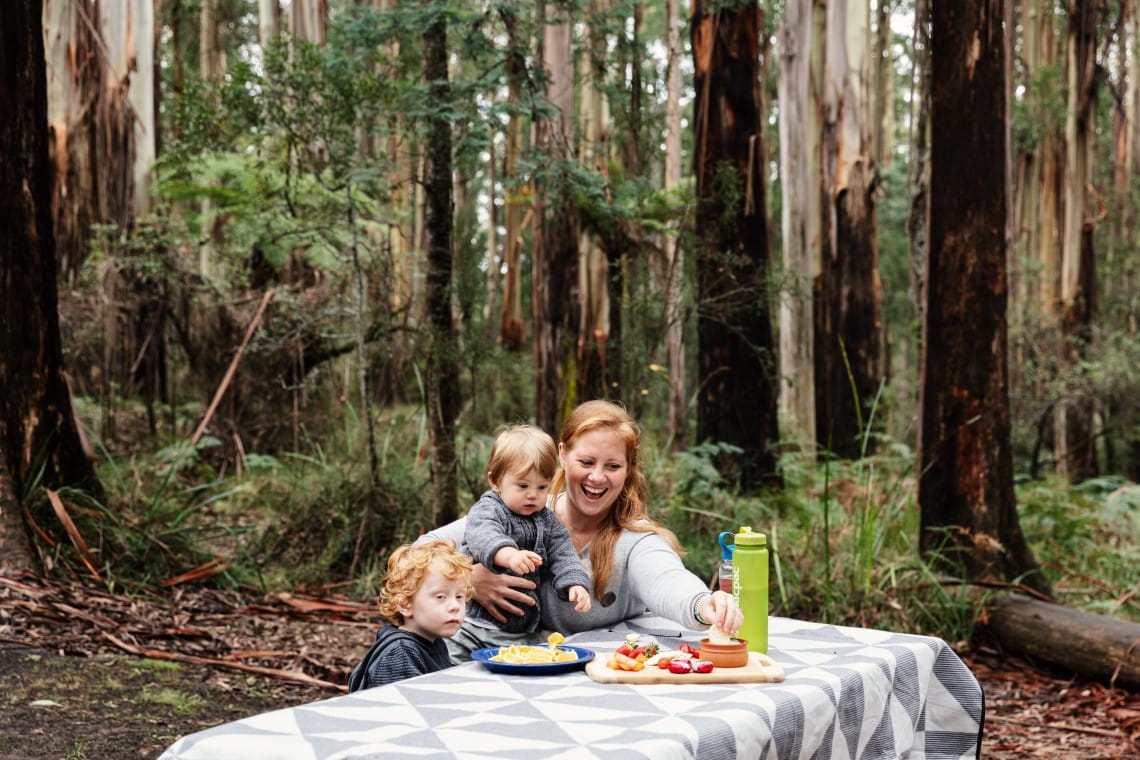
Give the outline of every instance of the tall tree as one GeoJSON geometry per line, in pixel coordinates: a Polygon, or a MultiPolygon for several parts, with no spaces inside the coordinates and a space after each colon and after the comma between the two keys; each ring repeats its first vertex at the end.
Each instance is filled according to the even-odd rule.
{"type": "Polygon", "coordinates": [[[1087,356],[1093,337],[1093,318],[1096,306],[1095,254],[1093,236],[1096,215],[1088,211],[1087,189],[1091,177],[1090,156],[1095,129],[1097,76],[1096,72],[1097,4],[1091,0],[1076,0],[1069,9],[1065,49],[1066,92],[1065,161],[1063,188],[1064,215],[1061,251],[1059,317],[1061,335],[1060,364],[1067,375],[1064,394],[1057,404],[1054,417],[1054,445],[1058,470],[1074,483],[1095,476],[1098,470],[1093,419],[1095,410],[1093,398],[1086,389],[1087,383],[1078,367],[1087,356]]]}
{"type": "Polygon", "coordinates": [[[523,87],[525,81],[527,49],[525,35],[521,35],[518,8],[510,4],[504,4],[499,10],[507,32],[506,71],[509,115],[506,129],[502,178],[504,189],[503,209],[505,234],[503,241],[503,291],[500,328],[500,342],[508,351],[517,352],[522,348],[524,331],[522,309],[522,261],[524,212],[530,201],[529,187],[520,177],[518,162],[523,146],[523,119],[521,114],[523,87]]]}
{"type": "Polygon", "coordinates": [[[695,69],[694,134],[694,172],[696,176],[698,256],[698,441],[733,444],[741,452],[721,455],[718,465],[737,476],[743,488],[750,489],[775,480],[776,457],[772,447],[778,438],[776,368],[767,283],[769,247],[764,184],[765,166],[758,67],[761,17],[757,2],[750,1],[728,6],[696,0],[692,4],[691,38],[695,69]]]}
{"type": "Polygon", "coordinates": [[[155,155],[154,86],[151,69],[154,19],[149,7],[133,3],[125,9],[108,2],[77,3],[66,0],[50,0],[43,5],[48,67],[48,110],[51,129],[53,162],[55,167],[53,213],[57,257],[64,277],[72,280],[78,273],[90,249],[93,225],[108,225],[126,231],[137,212],[145,211],[149,172],[155,155]],[[134,30],[129,46],[126,32],[128,27],[134,30]]]}
{"type": "Polygon", "coordinates": [[[1006,0],[961,0],[955,3],[932,3],[932,87],[927,299],[921,375],[918,462],[921,551],[964,566],[971,577],[1021,578],[1041,589],[1047,585],[1020,530],[1014,493],[1006,344],[1008,197],[1008,125],[1004,21],[1006,0]],[[975,115],[966,121],[956,117],[964,112],[975,115]]]}
{"type": "Polygon", "coordinates": [[[821,273],[820,202],[820,133],[822,37],[823,0],[790,0],[787,4],[778,37],[779,71],[778,75],[780,154],[780,171],[782,186],[781,218],[784,268],[786,282],[780,293],[780,406],[786,426],[785,436],[810,447],[816,439],[813,288],[821,273]]]}
{"type": "Polygon", "coordinates": [[[280,32],[280,20],[281,10],[279,0],[258,0],[258,20],[259,42],[263,50],[267,49],[280,32]]]}
{"type": "MultiPolygon", "coordinates": [[[[1017,25],[1021,30],[1017,87],[1022,92],[1018,102],[1023,116],[1013,125],[1013,219],[1014,265],[1010,272],[1011,387],[1027,389],[1029,398],[1046,398],[1047,373],[1033,371],[1039,367],[1043,344],[1056,341],[1055,311],[1059,296],[1059,268],[1062,221],[1062,167],[1064,159],[1063,107],[1058,16],[1044,0],[1019,3],[1017,25]]],[[[1052,407],[1047,404],[1038,413],[1047,421],[1052,407]]],[[[1030,472],[1037,471],[1035,457],[1030,472]]]]}
{"type": "Polygon", "coordinates": [[[442,4],[433,0],[427,0],[426,5],[430,18],[423,35],[424,55],[424,74],[430,96],[427,125],[424,184],[427,249],[426,295],[428,328],[430,336],[426,377],[426,391],[433,509],[437,523],[451,522],[457,515],[458,478],[454,427],[462,401],[458,370],[458,343],[452,315],[453,227],[451,103],[447,45],[447,15],[442,4]]]}
{"type": "Polygon", "coordinates": [[[0,568],[31,570],[35,564],[21,513],[35,484],[56,487],[70,484],[98,494],[99,486],[95,472],[82,447],[63,370],[57,304],[57,287],[52,218],[52,170],[49,155],[45,58],[41,0],[30,0],[8,6],[0,33],[0,99],[7,111],[0,123],[0,225],[6,232],[0,236],[0,374],[5,388],[0,397],[0,568]]]}
{"type": "Polygon", "coordinates": [[[581,306],[578,257],[579,213],[571,195],[569,173],[572,169],[573,66],[571,18],[568,9],[561,2],[549,6],[539,2],[539,27],[542,31],[542,59],[547,78],[546,94],[551,110],[536,121],[537,146],[544,158],[544,168],[535,181],[535,215],[538,225],[533,247],[532,284],[532,306],[534,313],[535,419],[538,426],[553,434],[576,402],[576,360],[581,306]],[[549,20],[545,15],[548,9],[552,11],[549,20]]]}
{"type": "Polygon", "coordinates": [[[827,4],[823,106],[822,182],[826,195],[822,260],[815,302],[815,361],[817,442],[842,456],[852,458],[861,456],[868,409],[883,381],[882,287],[879,278],[876,235],[874,146],[871,137],[869,3],[865,0],[827,4]]]}
{"type": "Polygon", "coordinates": [[[328,0],[292,0],[288,8],[288,27],[290,34],[299,39],[319,45],[324,44],[327,38],[329,9],[328,0]]]}
{"type": "MultiPolygon", "coordinates": [[[[665,306],[669,388],[667,433],[675,448],[680,449],[686,441],[687,387],[685,365],[683,303],[684,256],[675,231],[665,234],[662,248],[666,273],[665,306]]],[[[668,192],[679,185],[681,176],[681,119],[680,114],[681,64],[679,0],[666,0],[666,83],[665,124],[664,189],[668,192]]]]}
{"type": "MultiPolygon", "coordinates": [[[[577,393],[581,398],[620,397],[618,390],[619,366],[607,353],[612,339],[615,346],[620,342],[621,264],[623,252],[610,245],[604,246],[598,235],[592,231],[579,236],[579,271],[581,299],[581,321],[578,326],[577,393]],[[611,283],[617,286],[617,293],[611,292],[611,283]]],[[[585,44],[580,49],[580,93],[578,108],[579,159],[585,169],[596,172],[608,181],[610,154],[610,107],[604,90],[607,67],[608,41],[605,26],[610,0],[591,0],[585,44]]]]}
{"type": "Polygon", "coordinates": [[[916,0],[914,10],[915,22],[912,40],[912,71],[910,79],[910,126],[908,175],[907,179],[909,199],[907,226],[909,272],[908,291],[921,325],[926,302],[925,290],[929,177],[929,137],[930,71],[930,0],[916,0]]]}

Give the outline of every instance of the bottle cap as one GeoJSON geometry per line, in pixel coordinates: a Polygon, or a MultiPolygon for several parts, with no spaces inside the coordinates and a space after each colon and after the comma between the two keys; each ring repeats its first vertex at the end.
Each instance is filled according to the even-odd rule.
{"type": "Polygon", "coordinates": [[[735,544],[729,542],[733,535],[731,532],[726,531],[720,533],[718,536],[718,542],[722,549],[722,560],[731,561],[735,547],[735,544]]]}
{"type": "Polygon", "coordinates": [[[750,526],[742,526],[735,536],[735,546],[748,546],[752,547],[759,546],[766,546],[766,534],[763,533],[753,532],[750,526]]]}

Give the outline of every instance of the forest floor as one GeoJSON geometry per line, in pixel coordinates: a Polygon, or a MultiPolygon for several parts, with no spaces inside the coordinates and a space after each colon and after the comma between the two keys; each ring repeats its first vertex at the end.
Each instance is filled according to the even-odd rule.
{"type": "MultiPolygon", "coordinates": [[[[126,597],[89,585],[48,581],[32,576],[0,577],[0,747],[2,760],[34,760],[155,758],[179,736],[250,715],[342,694],[349,670],[371,642],[376,622],[370,605],[345,598],[332,589],[254,600],[218,590],[176,588],[154,598],[126,597]]],[[[982,756],[986,758],[1140,758],[1140,694],[1065,676],[979,645],[962,656],[986,691],[986,719],[982,756]]]]}

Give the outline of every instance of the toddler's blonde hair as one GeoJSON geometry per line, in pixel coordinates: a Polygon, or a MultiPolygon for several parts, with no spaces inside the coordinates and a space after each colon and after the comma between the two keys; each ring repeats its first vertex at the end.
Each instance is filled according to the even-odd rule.
{"type": "Polygon", "coordinates": [[[513,425],[502,428],[497,436],[488,459],[487,472],[489,480],[497,487],[501,484],[504,477],[508,475],[523,475],[533,468],[540,477],[549,480],[553,478],[558,469],[558,456],[556,444],[551,436],[539,428],[531,425],[513,425]]]}

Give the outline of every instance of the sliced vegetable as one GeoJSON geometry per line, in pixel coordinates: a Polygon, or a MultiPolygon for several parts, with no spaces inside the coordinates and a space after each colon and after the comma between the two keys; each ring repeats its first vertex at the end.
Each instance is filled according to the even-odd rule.
{"type": "Polygon", "coordinates": [[[644,669],[644,663],[620,653],[616,651],[613,658],[617,663],[619,668],[623,670],[636,672],[644,669]]]}
{"type": "Polygon", "coordinates": [[[692,671],[692,665],[690,660],[686,659],[673,659],[668,664],[669,673],[680,674],[684,674],[692,671]]]}

